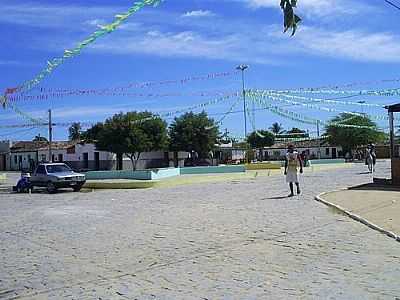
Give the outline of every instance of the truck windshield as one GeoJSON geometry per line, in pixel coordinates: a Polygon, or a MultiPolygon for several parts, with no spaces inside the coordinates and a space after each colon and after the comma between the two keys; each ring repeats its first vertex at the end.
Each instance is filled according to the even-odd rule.
{"type": "Polygon", "coordinates": [[[47,167],[46,165],[47,173],[58,173],[71,172],[72,170],[66,165],[48,165],[47,167]]]}

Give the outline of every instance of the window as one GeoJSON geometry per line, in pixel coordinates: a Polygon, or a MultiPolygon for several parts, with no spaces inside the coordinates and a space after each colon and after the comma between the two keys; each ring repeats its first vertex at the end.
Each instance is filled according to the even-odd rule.
{"type": "Polygon", "coordinates": [[[37,174],[46,174],[46,170],[44,165],[40,165],[40,167],[39,165],[36,171],[37,174]]]}
{"type": "Polygon", "coordinates": [[[64,165],[48,165],[46,168],[48,173],[60,173],[71,172],[71,170],[68,166],[63,164],[64,165]]]}
{"type": "Polygon", "coordinates": [[[14,164],[17,164],[18,163],[17,159],[17,155],[14,155],[14,164]]]}
{"type": "Polygon", "coordinates": [[[326,155],[330,155],[330,148],[326,148],[326,155]]]}
{"type": "Polygon", "coordinates": [[[59,162],[63,162],[63,154],[58,154],[58,160],[59,162]]]}
{"type": "Polygon", "coordinates": [[[46,154],[42,154],[41,157],[41,161],[44,162],[46,161],[46,154]]]}

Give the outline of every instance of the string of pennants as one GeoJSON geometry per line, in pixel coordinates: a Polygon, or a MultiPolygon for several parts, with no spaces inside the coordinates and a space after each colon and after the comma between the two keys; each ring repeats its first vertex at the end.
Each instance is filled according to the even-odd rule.
{"type": "Polygon", "coordinates": [[[37,75],[33,79],[29,80],[14,88],[10,88],[6,90],[5,94],[1,97],[0,101],[5,107],[8,95],[30,91],[41,82],[57,68],[70,59],[80,54],[83,49],[97,41],[100,38],[114,31],[119,27],[131,16],[146,6],[158,6],[162,0],[142,0],[137,2],[124,13],[116,15],[112,23],[102,26],[87,38],[81,42],[74,48],[65,50],[63,56],[51,59],[47,62],[47,66],[37,75]]]}

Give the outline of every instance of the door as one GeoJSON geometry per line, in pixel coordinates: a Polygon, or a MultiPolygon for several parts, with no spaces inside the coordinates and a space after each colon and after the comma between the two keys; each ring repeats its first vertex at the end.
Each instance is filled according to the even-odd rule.
{"type": "Polygon", "coordinates": [[[332,148],[332,158],[335,159],[337,158],[337,149],[336,148],[332,148]]]}
{"type": "Polygon", "coordinates": [[[100,170],[100,153],[98,152],[94,152],[95,165],[95,169],[96,171],[100,170]]]}
{"type": "Polygon", "coordinates": [[[6,156],[4,155],[0,155],[0,171],[5,171],[6,165],[6,156]]]}
{"type": "Polygon", "coordinates": [[[34,185],[39,186],[46,186],[47,180],[47,174],[46,169],[44,165],[39,165],[33,175],[31,179],[31,181],[34,185]]]}
{"type": "Polygon", "coordinates": [[[88,169],[89,168],[89,164],[88,153],[83,153],[83,167],[84,169],[88,169]]]}

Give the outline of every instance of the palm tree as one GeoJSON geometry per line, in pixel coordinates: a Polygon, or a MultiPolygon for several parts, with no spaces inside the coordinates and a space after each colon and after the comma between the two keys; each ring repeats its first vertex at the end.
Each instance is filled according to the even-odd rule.
{"type": "Polygon", "coordinates": [[[34,139],[31,141],[36,142],[48,142],[47,138],[43,137],[39,134],[40,135],[36,135],[34,139]]]}
{"type": "Polygon", "coordinates": [[[72,124],[69,128],[69,137],[70,141],[75,141],[80,140],[81,136],[81,124],[78,122],[74,122],[76,123],[72,123],[72,124]]]}
{"type": "Polygon", "coordinates": [[[280,134],[284,132],[283,128],[281,124],[277,122],[275,122],[275,124],[274,122],[270,128],[271,132],[277,135],[278,134],[280,134]]]}

